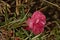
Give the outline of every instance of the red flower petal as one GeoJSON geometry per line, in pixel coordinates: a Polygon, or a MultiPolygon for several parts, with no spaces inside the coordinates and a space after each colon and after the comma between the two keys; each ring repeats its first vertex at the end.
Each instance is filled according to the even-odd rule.
{"type": "Polygon", "coordinates": [[[29,27],[25,27],[24,29],[30,31],[30,28],[29,27]]]}

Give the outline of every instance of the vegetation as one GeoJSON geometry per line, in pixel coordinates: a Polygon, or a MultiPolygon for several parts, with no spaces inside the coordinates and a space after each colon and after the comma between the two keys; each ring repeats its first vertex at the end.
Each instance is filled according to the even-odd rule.
{"type": "Polygon", "coordinates": [[[0,0],[0,40],[60,40],[60,0],[0,0]],[[46,24],[44,30],[45,31],[41,34],[35,35],[31,32],[24,30],[25,29],[23,28],[27,26],[26,22],[27,18],[31,17],[31,16],[33,13],[34,12],[37,10],[38,10],[42,12],[43,12],[47,19],[46,20],[46,24]]]}

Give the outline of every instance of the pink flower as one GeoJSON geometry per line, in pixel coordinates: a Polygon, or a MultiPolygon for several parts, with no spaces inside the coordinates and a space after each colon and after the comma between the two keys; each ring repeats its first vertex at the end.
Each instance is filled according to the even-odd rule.
{"type": "Polygon", "coordinates": [[[35,35],[42,33],[44,31],[44,27],[46,23],[46,19],[45,15],[41,12],[39,11],[35,11],[32,16],[31,18],[28,18],[27,23],[28,27],[24,28],[29,31],[31,30],[35,35]]]}

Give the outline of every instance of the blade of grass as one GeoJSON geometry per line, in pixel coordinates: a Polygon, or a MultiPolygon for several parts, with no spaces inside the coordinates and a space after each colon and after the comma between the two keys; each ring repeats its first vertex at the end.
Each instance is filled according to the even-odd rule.
{"type": "Polygon", "coordinates": [[[23,19],[13,20],[15,21],[9,22],[9,23],[2,26],[0,28],[2,27],[6,27],[8,25],[13,25],[13,24],[18,22],[23,23],[27,17],[26,18],[27,14],[26,14],[23,19]]]}
{"type": "Polygon", "coordinates": [[[30,36],[31,38],[32,35],[32,31],[29,36],[23,40],[27,40],[29,38],[31,40],[30,36]]]}
{"type": "Polygon", "coordinates": [[[60,9],[60,7],[58,5],[45,0],[43,0],[43,1],[56,7],[60,9]]]}
{"type": "Polygon", "coordinates": [[[8,16],[7,9],[7,5],[4,7],[6,8],[5,11],[5,22],[7,25],[8,21],[8,16]]]}
{"type": "Polygon", "coordinates": [[[26,32],[28,31],[25,31],[21,26],[21,28],[28,37],[30,35],[26,32]]]}
{"type": "Polygon", "coordinates": [[[40,34],[39,34],[36,36],[31,39],[34,40],[42,34],[41,32],[40,34]]]}

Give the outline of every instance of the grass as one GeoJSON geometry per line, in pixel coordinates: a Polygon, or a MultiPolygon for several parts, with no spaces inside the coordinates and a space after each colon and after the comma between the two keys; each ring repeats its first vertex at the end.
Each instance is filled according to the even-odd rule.
{"type": "Polygon", "coordinates": [[[0,38],[1,40],[17,40],[17,39],[20,39],[20,40],[60,40],[60,5],[59,5],[59,1],[58,0],[54,1],[54,0],[49,0],[47,1],[47,0],[40,0],[40,1],[36,1],[36,0],[27,0],[25,1],[24,0],[23,1],[22,0],[20,1],[20,4],[17,2],[17,0],[14,0],[14,1],[10,0],[9,1],[8,0],[7,1],[4,1],[2,0],[0,1],[0,7],[1,9],[0,9],[0,34],[1,35],[0,38]],[[47,20],[46,20],[46,24],[44,31],[42,34],[39,34],[39,35],[35,35],[31,31],[30,32],[23,29],[23,27],[26,27],[28,25],[25,22],[27,20],[28,17],[31,17],[32,13],[37,10],[39,10],[42,11],[44,14],[46,16],[47,20]],[[16,1],[16,3],[18,3],[18,4],[15,4],[15,1],[16,1]],[[11,8],[8,7],[10,6],[11,8]],[[8,6],[8,5],[10,5],[8,6]],[[15,8],[13,9],[13,8],[15,8]],[[14,10],[12,11],[12,10],[14,10]],[[5,4],[4,3],[5,3],[5,4]],[[10,3],[10,4],[9,3],[10,3]],[[4,4],[4,5],[3,4],[4,4]],[[10,10],[10,11],[9,10],[10,10]]]}

